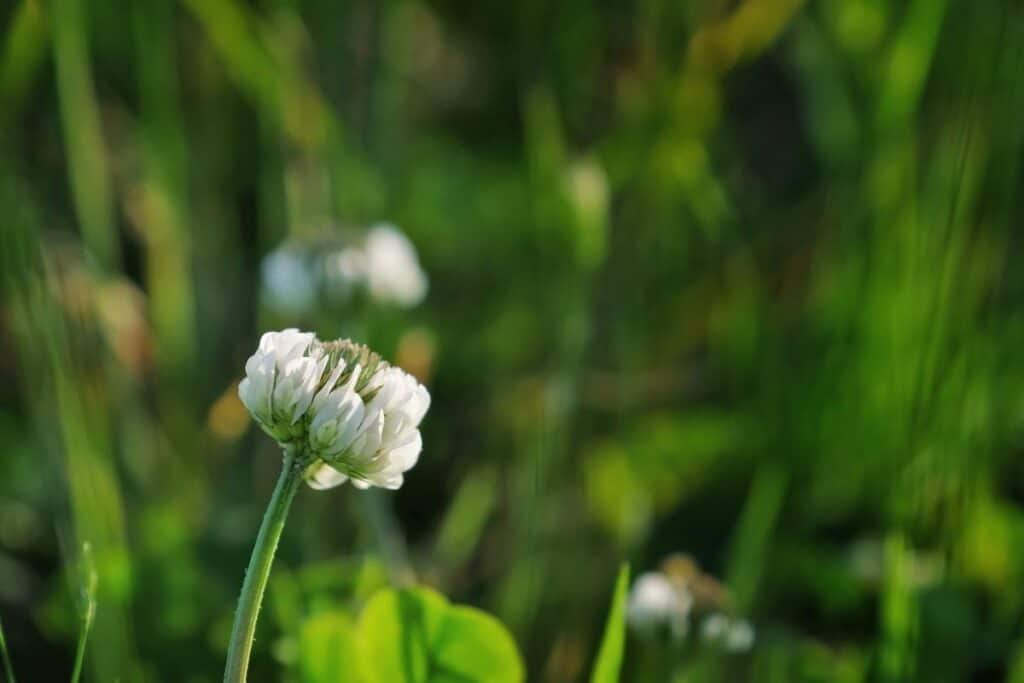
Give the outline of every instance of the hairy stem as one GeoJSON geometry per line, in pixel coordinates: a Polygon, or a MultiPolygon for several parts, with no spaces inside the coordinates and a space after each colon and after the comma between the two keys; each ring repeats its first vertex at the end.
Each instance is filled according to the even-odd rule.
{"type": "Polygon", "coordinates": [[[303,479],[301,468],[296,461],[294,452],[286,451],[282,471],[270,501],[254,546],[237,607],[229,645],[224,677],[224,683],[245,683],[258,614],[278,543],[286,521],[288,510],[303,479]]]}

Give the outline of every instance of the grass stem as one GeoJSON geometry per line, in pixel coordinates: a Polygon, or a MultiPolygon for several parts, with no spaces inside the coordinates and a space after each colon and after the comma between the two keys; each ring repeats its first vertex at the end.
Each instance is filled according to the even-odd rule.
{"type": "Polygon", "coordinates": [[[0,624],[0,656],[2,659],[8,683],[15,683],[15,678],[13,668],[11,664],[9,654],[1,621],[0,624]]]}

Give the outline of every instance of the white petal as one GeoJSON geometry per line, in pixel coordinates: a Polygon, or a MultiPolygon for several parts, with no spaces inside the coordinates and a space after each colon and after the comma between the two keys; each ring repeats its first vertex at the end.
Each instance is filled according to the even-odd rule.
{"type": "Polygon", "coordinates": [[[346,409],[338,421],[338,430],[331,450],[335,453],[348,449],[356,437],[364,415],[364,406],[361,399],[353,393],[348,396],[346,403],[346,409]]]}
{"type": "Polygon", "coordinates": [[[391,450],[389,457],[394,467],[400,472],[404,472],[412,468],[417,462],[422,449],[422,438],[420,433],[417,429],[412,438],[406,443],[391,450]]]}
{"type": "Polygon", "coordinates": [[[426,388],[421,385],[417,385],[414,395],[406,407],[405,411],[413,425],[419,425],[426,413],[430,405],[431,400],[430,395],[426,388]]]}
{"type": "Polygon", "coordinates": [[[283,370],[289,361],[302,356],[315,339],[315,334],[306,332],[301,332],[293,327],[281,331],[265,333],[261,338],[258,350],[271,356],[276,360],[277,368],[283,370]]]}
{"type": "Polygon", "coordinates": [[[265,421],[269,419],[271,412],[271,395],[274,367],[272,361],[268,366],[255,356],[247,362],[247,375],[238,386],[238,394],[243,403],[256,418],[265,421]]]}
{"type": "Polygon", "coordinates": [[[335,384],[346,366],[345,362],[339,358],[338,364],[335,368],[314,399],[313,405],[314,411],[318,411],[318,406],[321,402],[326,400],[328,395],[332,392],[335,384]]]}
{"type": "Polygon", "coordinates": [[[348,449],[355,438],[363,417],[364,408],[361,399],[355,392],[344,389],[338,389],[330,394],[321,405],[310,426],[309,440],[311,448],[323,456],[335,456],[348,449]]]}
{"type": "Polygon", "coordinates": [[[388,490],[396,490],[402,486],[404,479],[403,475],[399,474],[381,480],[377,485],[388,490]]]}
{"type": "Polygon", "coordinates": [[[307,411],[311,403],[327,363],[327,358],[325,357],[314,363],[306,363],[303,369],[304,376],[298,389],[298,396],[292,421],[293,425],[307,411]]]}
{"type": "Polygon", "coordinates": [[[238,395],[243,404],[252,412],[256,412],[256,409],[259,405],[253,390],[252,382],[247,376],[238,384],[238,395]]]}
{"type": "Polygon", "coordinates": [[[307,481],[308,485],[315,490],[326,490],[338,486],[346,481],[348,477],[326,464],[322,464],[307,481]]]}

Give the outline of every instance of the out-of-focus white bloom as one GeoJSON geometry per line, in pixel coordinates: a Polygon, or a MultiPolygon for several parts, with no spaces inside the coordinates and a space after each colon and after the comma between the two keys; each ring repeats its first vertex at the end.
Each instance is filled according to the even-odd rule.
{"type": "Polygon", "coordinates": [[[731,618],[721,613],[713,613],[704,620],[701,630],[702,639],[710,643],[718,644],[726,650],[733,653],[739,653],[749,651],[754,644],[755,636],[754,628],[748,621],[738,618],[731,618]]]}
{"type": "Polygon", "coordinates": [[[662,574],[655,572],[647,572],[638,577],[630,593],[627,605],[627,618],[630,623],[638,627],[643,627],[666,622],[669,618],[678,608],[678,599],[674,588],[669,580],[662,574]]]}
{"type": "Polygon", "coordinates": [[[319,385],[327,359],[318,354],[314,345],[315,335],[291,328],[278,332],[268,332],[262,336],[257,351],[245,362],[246,376],[239,385],[238,392],[241,400],[264,430],[279,441],[288,442],[293,434],[295,425],[308,409],[319,385]]]}
{"type": "Polygon", "coordinates": [[[744,652],[749,651],[754,642],[755,636],[753,626],[748,622],[744,620],[735,620],[732,624],[725,639],[725,645],[726,649],[732,652],[744,652]]]}
{"type": "Polygon", "coordinates": [[[239,397],[263,428],[296,456],[310,486],[316,489],[332,488],[350,479],[357,488],[381,487],[397,490],[403,482],[405,472],[415,465],[423,446],[419,426],[430,404],[429,392],[418,381],[397,367],[393,367],[363,345],[346,340],[322,343],[312,334],[290,329],[263,335],[258,350],[246,363],[247,376],[239,385],[239,397]]]}
{"type": "Polygon", "coordinates": [[[727,631],[729,626],[729,619],[724,614],[718,613],[713,613],[704,620],[701,630],[701,635],[704,640],[712,641],[716,641],[722,638],[727,631]]]}
{"type": "Polygon", "coordinates": [[[639,576],[632,587],[627,604],[627,620],[630,625],[640,630],[649,630],[662,625],[669,625],[676,636],[684,636],[688,627],[688,616],[693,603],[692,598],[686,590],[677,586],[666,576],[659,572],[647,572],[639,576]]]}
{"type": "Polygon", "coordinates": [[[422,300],[427,290],[427,278],[419,264],[415,248],[405,235],[391,224],[380,224],[371,228],[366,238],[364,247],[367,284],[371,297],[381,301],[389,301],[401,306],[413,306],[422,300]]]}
{"type": "MultiPolygon", "coordinates": [[[[861,580],[867,583],[877,584],[882,580],[885,562],[885,549],[882,543],[876,539],[866,538],[855,541],[848,551],[848,562],[853,573],[861,580]]],[[[933,585],[941,579],[945,569],[945,564],[941,555],[908,549],[901,563],[906,579],[913,585],[921,588],[933,585]]]]}
{"type": "Polygon", "coordinates": [[[346,296],[354,287],[363,286],[373,300],[379,303],[410,307],[421,302],[427,291],[427,278],[419,263],[415,248],[403,233],[390,224],[378,224],[370,229],[361,245],[346,247],[326,259],[325,272],[333,291],[346,296]]]}
{"type": "Polygon", "coordinates": [[[317,278],[311,265],[299,250],[283,244],[270,252],[263,260],[261,266],[262,287],[266,303],[273,309],[283,312],[301,312],[310,309],[314,303],[317,292],[317,278]]]}
{"type": "Polygon", "coordinates": [[[338,252],[335,260],[337,272],[341,277],[354,281],[365,278],[366,274],[366,267],[363,252],[361,248],[349,247],[338,252]]]}
{"type": "Polygon", "coordinates": [[[362,247],[350,246],[329,254],[324,258],[324,271],[328,293],[338,300],[347,300],[355,288],[365,283],[366,277],[364,253],[362,247]]]}

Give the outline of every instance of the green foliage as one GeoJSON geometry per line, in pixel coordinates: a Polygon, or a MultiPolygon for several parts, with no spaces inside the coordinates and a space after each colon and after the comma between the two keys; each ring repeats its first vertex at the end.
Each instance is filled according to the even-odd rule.
{"type": "MultiPolygon", "coordinates": [[[[301,491],[283,538],[255,643],[250,680],[329,680],[363,663],[361,625],[379,619],[404,638],[417,668],[439,643],[445,664],[488,655],[477,635],[501,630],[489,618],[448,603],[484,606],[513,634],[529,681],[575,681],[589,676],[609,607],[606,568],[628,560],[636,574],[682,566],[674,581],[710,594],[693,606],[684,635],[628,629],[620,680],[633,681],[1024,681],[1024,307],[1022,164],[1024,157],[1024,16],[1019,2],[959,0],[742,0],[695,2],[256,0],[12,0],[0,5],[0,603],[11,662],[22,680],[68,680],[79,646],[77,548],[90,541],[97,571],[95,616],[80,672],[82,681],[217,681],[241,578],[281,457],[252,425],[236,394],[244,363],[264,329],[296,326],[365,343],[421,378],[432,393],[421,460],[397,493],[301,491]],[[333,283],[343,253],[379,222],[392,222],[411,240],[430,285],[425,300],[406,308],[333,283]],[[750,652],[709,646],[700,629],[716,609],[757,627],[750,652]],[[273,293],[266,265],[285,246],[307,259],[281,279],[286,293],[312,278],[301,298],[273,293]],[[429,642],[397,612],[403,600],[434,621],[443,612],[449,640],[429,642]],[[422,583],[443,593],[383,592],[381,587],[422,583]]],[[[400,640],[368,640],[378,662],[401,668],[400,640]]],[[[493,656],[519,661],[506,634],[493,656]]]]}
{"type": "Polygon", "coordinates": [[[514,683],[524,680],[523,666],[513,638],[495,618],[472,607],[451,605],[440,593],[424,588],[379,591],[364,608],[359,620],[358,644],[360,669],[365,683],[455,683],[459,681],[514,683]]]}
{"type": "Polygon", "coordinates": [[[343,611],[332,610],[322,612],[311,617],[302,624],[299,635],[299,652],[298,657],[301,680],[305,683],[334,683],[340,681],[354,681],[358,663],[358,657],[356,647],[356,631],[352,619],[343,611]]]}
{"type": "Polygon", "coordinates": [[[620,569],[616,580],[604,632],[591,675],[591,683],[618,683],[625,649],[626,629],[626,611],[630,574],[628,565],[624,564],[620,569]]]}

